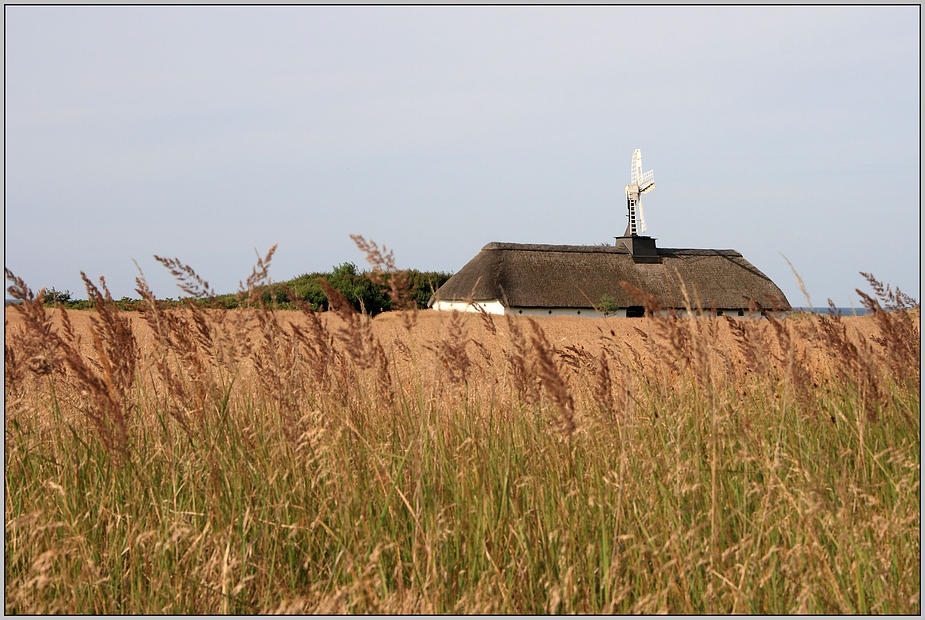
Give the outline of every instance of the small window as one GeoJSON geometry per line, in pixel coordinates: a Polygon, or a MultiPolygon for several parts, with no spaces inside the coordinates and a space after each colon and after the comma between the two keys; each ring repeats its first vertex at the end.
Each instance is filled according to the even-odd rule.
{"type": "Polygon", "coordinates": [[[716,315],[719,316],[723,316],[724,312],[723,310],[717,310],[716,315]]]}
{"type": "Polygon", "coordinates": [[[577,314],[580,315],[581,311],[579,310],[578,309],[577,314]]]}
{"type": "Polygon", "coordinates": [[[552,314],[552,310],[550,310],[547,312],[551,315],[552,314]]]}
{"type": "Polygon", "coordinates": [[[744,312],[743,310],[739,310],[738,312],[738,316],[744,316],[744,312]]]}
{"type": "Polygon", "coordinates": [[[637,318],[645,316],[645,311],[643,306],[631,306],[626,309],[626,317],[631,318],[637,318]]]}
{"type": "Polygon", "coordinates": [[[518,313],[521,314],[524,312],[522,310],[518,310],[518,313]]]}

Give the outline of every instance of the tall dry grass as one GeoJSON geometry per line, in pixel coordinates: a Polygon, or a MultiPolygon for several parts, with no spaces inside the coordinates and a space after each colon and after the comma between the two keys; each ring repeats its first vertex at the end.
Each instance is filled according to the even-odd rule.
{"type": "MultiPolygon", "coordinates": [[[[84,279],[96,312],[47,311],[23,282],[7,271],[11,295],[24,301],[6,313],[5,610],[9,613],[429,613],[658,612],[689,613],[920,613],[920,309],[912,300],[870,278],[873,294],[859,293],[872,317],[808,316],[749,321],[728,318],[548,319],[406,310],[370,319],[326,287],[332,312],[274,310],[253,293],[267,281],[272,249],[240,289],[248,309],[167,308],[137,279],[143,313],[118,313],[105,286],[84,279]]],[[[402,281],[391,255],[360,238],[356,239],[402,306],[402,281]]],[[[159,259],[192,298],[214,295],[206,282],[177,259],[159,259]]]]}

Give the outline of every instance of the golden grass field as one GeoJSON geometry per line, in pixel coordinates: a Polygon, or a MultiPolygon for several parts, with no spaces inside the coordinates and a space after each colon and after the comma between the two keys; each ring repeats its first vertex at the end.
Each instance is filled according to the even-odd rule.
{"type": "Polygon", "coordinates": [[[122,312],[88,282],[97,311],[49,310],[19,281],[13,280],[24,303],[6,311],[5,604],[6,613],[901,613],[920,614],[920,309],[875,283],[874,315],[858,317],[792,316],[754,320],[649,316],[642,319],[556,317],[540,319],[408,310],[367,317],[330,292],[332,312],[277,310],[259,305],[238,311],[164,307],[140,284],[145,311],[122,312]]]}
{"type": "MultiPolygon", "coordinates": [[[[644,363],[658,365],[659,360],[648,343],[659,337],[647,320],[614,318],[544,317],[538,321],[550,344],[566,353],[570,346],[597,358],[603,347],[609,347],[631,366],[636,361],[632,351],[639,353],[644,363]]],[[[382,344],[392,364],[403,376],[410,371],[410,364],[402,344],[413,338],[419,342],[433,345],[445,340],[451,327],[449,314],[432,311],[420,311],[413,333],[405,330],[401,312],[387,312],[370,319],[371,332],[382,344]]],[[[470,371],[481,379],[501,380],[505,370],[492,363],[503,359],[510,335],[503,317],[484,318],[475,312],[459,315],[461,329],[470,340],[469,352],[475,363],[470,371]],[[494,325],[495,332],[490,331],[487,325],[494,325]]],[[[726,319],[698,319],[711,325],[708,344],[725,363],[737,367],[745,366],[745,358],[726,319]]],[[[123,315],[136,339],[139,358],[153,364],[158,344],[153,331],[141,313],[124,311],[123,315]]],[[[877,332],[876,319],[871,316],[847,316],[842,318],[850,342],[857,344],[867,341],[877,332]]],[[[79,351],[92,357],[94,346],[90,324],[96,313],[89,311],[70,312],[70,321],[81,344],[79,351]]],[[[781,355],[780,345],[768,321],[756,321],[748,326],[766,340],[766,357],[781,355]]],[[[280,324],[308,329],[308,320],[303,312],[277,309],[274,313],[280,324]]],[[[823,355],[809,354],[807,368],[814,374],[825,375],[832,360],[823,355]]],[[[334,333],[346,325],[334,312],[318,314],[321,324],[328,333],[334,333]]],[[[253,310],[222,310],[215,313],[237,315],[242,323],[259,327],[253,310]]],[[[813,329],[813,318],[807,315],[788,319],[788,326],[798,332],[813,329]]],[[[6,328],[8,332],[23,329],[22,316],[10,311],[6,328]]],[[[62,329],[61,314],[47,308],[51,326],[62,329]]],[[[529,333],[528,318],[510,317],[511,321],[529,333]]],[[[806,342],[795,340],[800,353],[806,353],[806,342]]],[[[428,362],[437,367],[441,363],[435,353],[428,362]]],[[[237,361],[246,368],[253,370],[246,357],[237,361]]]]}

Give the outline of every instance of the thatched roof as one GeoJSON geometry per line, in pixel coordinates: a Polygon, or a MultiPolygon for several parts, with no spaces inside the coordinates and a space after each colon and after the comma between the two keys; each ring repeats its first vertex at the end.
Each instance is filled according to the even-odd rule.
{"type": "Polygon", "coordinates": [[[657,248],[657,262],[635,262],[626,247],[490,243],[436,292],[436,299],[447,301],[470,299],[478,301],[498,299],[507,307],[560,308],[590,308],[598,304],[605,295],[613,299],[619,308],[640,305],[619,283],[623,281],[658,297],[665,308],[683,308],[685,304],[679,281],[684,282],[694,304],[693,291],[699,295],[701,308],[748,308],[750,299],[760,308],[791,309],[784,295],[771,280],[734,250],[714,250],[657,248]]]}

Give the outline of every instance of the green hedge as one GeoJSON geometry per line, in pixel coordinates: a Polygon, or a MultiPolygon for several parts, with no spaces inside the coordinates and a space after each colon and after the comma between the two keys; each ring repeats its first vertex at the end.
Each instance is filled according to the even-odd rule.
{"type": "MultiPolygon", "coordinates": [[[[373,315],[393,309],[388,286],[389,274],[385,274],[385,285],[373,283],[370,272],[360,271],[354,263],[347,262],[335,267],[329,272],[315,272],[301,275],[288,281],[273,284],[263,287],[260,293],[262,302],[267,305],[275,304],[280,309],[294,308],[293,297],[301,301],[310,303],[315,310],[326,310],[329,304],[319,282],[319,278],[324,278],[348,300],[357,311],[364,311],[373,315]]],[[[408,271],[411,281],[412,297],[421,309],[426,308],[432,293],[450,278],[452,274],[441,272],[424,272],[412,269],[408,271]]],[[[53,306],[59,303],[69,309],[90,309],[94,304],[86,300],[73,300],[69,291],[62,293],[51,288],[44,295],[45,306],[53,306]]],[[[208,299],[196,299],[196,303],[208,306],[230,309],[248,305],[238,294],[224,294],[208,299]]],[[[122,310],[140,310],[141,301],[125,297],[115,302],[122,310]]],[[[170,304],[181,304],[181,300],[168,299],[163,302],[170,304]]]]}

